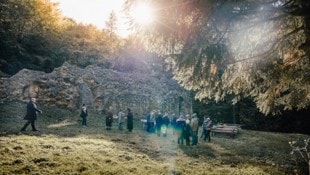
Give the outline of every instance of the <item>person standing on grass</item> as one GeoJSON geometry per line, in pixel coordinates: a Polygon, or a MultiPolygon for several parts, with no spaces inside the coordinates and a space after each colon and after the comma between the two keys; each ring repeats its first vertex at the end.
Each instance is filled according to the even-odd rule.
{"type": "Polygon", "coordinates": [[[171,125],[173,130],[173,135],[175,135],[176,129],[176,123],[178,122],[176,122],[178,118],[176,118],[178,117],[174,114],[173,113],[171,119],[172,117],[171,121],[171,125]]]}
{"type": "Polygon", "coordinates": [[[153,110],[151,113],[150,117],[151,119],[151,129],[150,130],[152,134],[155,130],[155,128],[156,118],[155,120],[156,116],[156,110],[153,110]]]}
{"type": "Polygon", "coordinates": [[[203,127],[205,134],[203,139],[204,139],[205,142],[208,137],[208,141],[211,142],[211,131],[213,124],[211,119],[210,118],[209,116],[207,119],[206,117],[206,120],[203,125],[203,127]]]}
{"type": "Polygon", "coordinates": [[[112,106],[110,106],[106,117],[106,130],[111,130],[112,129],[113,117],[113,110],[112,106]]]}
{"type": "Polygon", "coordinates": [[[85,127],[87,126],[86,122],[86,118],[88,115],[87,108],[85,104],[83,104],[81,108],[81,111],[80,116],[82,119],[82,126],[85,127]]]}
{"type": "Polygon", "coordinates": [[[123,125],[124,115],[125,115],[122,111],[121,109],[118,114],[118,128],[119,130],[123,130],[123,125]]]}
{"type": "Polygon", "coordinates": [[[161,129],[163,133],[163,136],[166,137],[167,135],[168,128],[170,121],[168,114],[169,113],[165,113],[162,119],[162,125],[161,129]]]}
{"type": "Polygon", "coordinates": [[[155,123],[156,127],[156,132],[158,137],[159,136],[160,138],[161,132],[161,127],[163,123],[163,119],[160,111],[157,111],[155,119],[156,125],[155,123]]]}
{"type": "Polygon", "coordinates": [[[38,131],[35,126],[35,121],[37,118],[37,112],[42,113],[42,110],[39,110],[37,107],[36,102],[36,98],[31,98],[31,99],[27,105],[27,112],[25,118],[24,116],[24,120],[28,120],[27,121],[24,125],[21,130],[22,132],[25,131],[29,124],[31,124],[32,130],[33,131],[38,131]]]}
{"type": "Polygon", "coordinates": [[[183,145],[184,136],[185,124],[186,126],[186,121],[183,115],[181,114],[177,120],[176,121],[176,131],[178,144],[182,144],[183,145]]]}
{"type": "Polygon", "coordinates": [[[191,131],[192,141],[192,145],[197,145],[198,143],[198,131],[199,127],[197,114],[195,112],[193,115],[192,113],[191,123],[190,121],[191,131]]]}
{"type": "Polygon", "coordinates": [[[146,130],[149,134],[151,131],[151,113],[153,112],[151,112],[147,114],[146,117],[146,130]]]}
{"type": "Polygon", "coordinates": [[[187,117],[185,124],[186,123],[184,128],[183,135],[184,139],[185,139],[187,147],[188,146],[190,146],[190,140],[191,132],[190,121],[191,123],[190,115],[186,115],[187,117]]]}
{"type": "Polygon", "coordinates": [[[127,120],[127,128],[129,132],[132,132],[133,128],[133,115],[130,109],[128,107],[127,111],[128,109],[127,120]]]}

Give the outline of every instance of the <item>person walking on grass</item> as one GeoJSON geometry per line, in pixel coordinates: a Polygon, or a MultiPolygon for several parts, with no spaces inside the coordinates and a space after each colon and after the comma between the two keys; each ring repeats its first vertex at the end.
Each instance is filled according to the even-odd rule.
{"type": "Polygon", "coordinates": [[[82,119],[82,126],[85,127],[87,126],[86,122],[86,118],[88,115],[87,108],[85,104],[83,104],[81,108],[81,111],[80,116],[82,119]]]}
{"type": "Polygon", "coordinates": [[[24,116],[24,120],[28,120],[27,121],[21,129],[22,132],[25,131],[29,124],[31,124],[32,130],[33,131],[38,131],[35,126],[35,121],[37,118],[37,112],[42,113],[42,110],[39,110],[37,107],[36,102],[36,98],[31,98],[31,99],[27,105],[27,112],[25,118],[24,116]]]}
{"type": "Polygon", "coordinates": [[[133,128],[133,115],[130,109],[128,107],[127,112],[128,110],[127,119],[127,128],[129,132],[132,132],[133,128]]]}

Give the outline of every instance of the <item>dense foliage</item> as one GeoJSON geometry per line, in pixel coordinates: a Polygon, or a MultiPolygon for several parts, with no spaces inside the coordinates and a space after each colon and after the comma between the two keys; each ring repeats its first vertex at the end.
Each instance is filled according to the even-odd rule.
{"type": "MultiPolygon", "coordinates": [[[[91,25],[78,24],[71,19],[65,18],[57,8],[58,4],[52,3],[47,0],[22,0],[18,1],[12,0],[2,0],[0,3],[0,39],[0,69],[4,74],[12,75],[24,68],[39,70],[47,72],[51,72],[56,67],[60,66],[66,61],[83,67],[88,65],[101,63],[104,67],[110,67],[112,63],[110,58],[112,58],[121,46],[123,41],[115,34],[110,30],[101,30],[91,25]]],[[[112,25],[117,19],[113,18],[106,22],[112,25]]]]}
{"type": "MultiPolygon", "coordinates": [[[[309,17],[310,3],[305,1],[283,0],[251,0],[243,1],[229,0],[211,1],[159,0],[150,2],[155,8],[157,22],[148,27],[138,27],[139,32],[145,34],[144,38],[149,50],[154,51],[165,56],[174,73],[174,77],[183,87],[196,92],[196,98],[200,100],[209,99],[221,101],[231,94],[236,97],[231,100],[234,105],[245,97],[252,97],[260,111],[265,114],[276,114],[282,111],[306,108],[310,105],[310,87],[309,32],[309,17]]],[[[130,10],[137,0],[127,0],[127,9],[130,10]]]]}

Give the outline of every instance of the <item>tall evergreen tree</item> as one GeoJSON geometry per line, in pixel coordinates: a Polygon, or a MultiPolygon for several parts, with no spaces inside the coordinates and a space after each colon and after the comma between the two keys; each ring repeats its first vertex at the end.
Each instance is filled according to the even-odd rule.
{"type": "MultiPolygon", "coordinates": [[[[156,11],[157,21],[152,27],[144,28],[140,25],[140,33],[144,35],[144,39],[149,49],[165,56],[174,73],[174,78],[185,88],[196,92],[196,98],[202,100],[206,98],[218,101],[223,100],[229,94],[236,95],[231,103],[236,103],[244,97],[252,97],[260,111],[266,114],[277,114],[284,110],[300,109],[310,107],[310,79],[309,41],[309,14],[310,6],[308,1],[286,0],[253,0],[239,1],[231,0],[207,1],[195,0],[191,1],[160,0],[151,2],[156,11]]],[[[131,10],[136,0],[127,0],[127,10],[131,10]]]]}

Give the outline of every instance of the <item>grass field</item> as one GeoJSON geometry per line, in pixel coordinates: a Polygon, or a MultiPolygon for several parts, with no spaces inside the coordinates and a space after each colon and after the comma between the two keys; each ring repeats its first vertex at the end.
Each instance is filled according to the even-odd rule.
{"type": "Polygon", "coordinates": [[[140,122],[135,121],[134,132],[118,131],[115,124],[110,132],[104,129],[104,116],[90,111],[88,119],[88,127],[81,127],[78,111],[70,111],[52,107],[42,107],[44,113],[37,119],[37,127],[41,132],[32,132],[29,126],[28,131],[22,133],[18,132],[25,122],[22,118],[25,113],[25,103],[17,102],[10,102],[0,104],[0,174],[88,174],[92,175],[101,174],[164,174],[187,174],[194,175],[198,174],[215,175],[254,175],[307,174],[307,165],[294,155],[289,154],[291,150],[288,141],[310,138],[307,135],[265,132],[242,130],[235,139],[224,137],[212,137],[211,143],[199,141],[198,146],[184,146],[176,144],[176,139],[170,128],[167,137],[159,137],[154,134],[147,134],[141,129],[140,122]]]}

